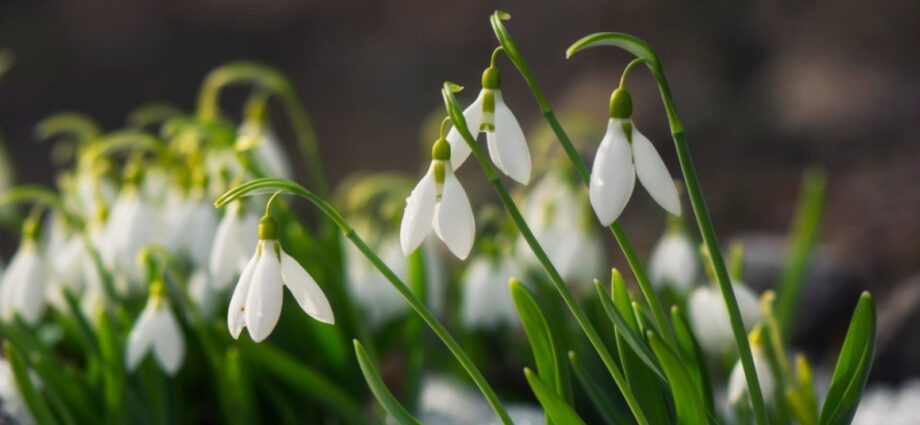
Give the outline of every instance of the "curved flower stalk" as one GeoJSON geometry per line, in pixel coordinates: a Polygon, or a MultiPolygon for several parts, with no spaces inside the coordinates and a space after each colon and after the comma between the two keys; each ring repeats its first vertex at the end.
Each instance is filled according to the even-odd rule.
{"type": "MultiPolygon", "coordinates": [[[[591,218],[584,191],[577,191],[560,172],[550,171],[536,183],[526,197],[522,212],[527,222],[531,224],[535,236],[564,280],[575,284],[581,289],[590,290],[592,281],[606,268],[603,246],[596,233],[591,228],[591,218]]],[[[518,240],[517,250],[525,259],[529,266],[540,268],[540,262],[527,245],[527,241],[522,237],[518,240]]]]}
{"type": "MultiPolygon", "coordinates": [[[[693,291],[689,298],[688,305],[691,326],[700,346],[707,355],[721,357],[731,352],[734,342],[728,311],[719,290],[714,286],[707,285],[700,287],[693,291]]],[[[743,282],[734,282],[733,287],[746,331],[751,330],[762,318],[759,301],[755,293],[748,288],[743,282]]]]}
{"type": "Polygon", "coordinates": [[[11,320],[18,314],[27,324],[34,325],[38,323],[44,313],[46,304],[45,292],[47,275],[47,265],[36,239],[38,228],[37,220],[33,217],[24,226],[23,239],[7,270],[0,281],[0,314],[3,320],[11,320]]]}
{"type": "MultiPolygon", "coordinates": [[[[529,149],[523,131],[514,115],[505,103],[502,96],[500,71],[495,67],[495,61],[502,48],[500,47],[493,52],[490,66],[484,72],[482,78],[482,90],[476,99],[464,112],[468,130],[474,137],[481,132],[486,133],[487,145],[491,160],[499,170],[521,184],[528,185],[531,173],[531,159],[529,149]]],[[[451,164],[454,169],[458,169],[472,152],[463,140],[456,128],[452,128],[445,139],[451,146],[451,164]]]]}
{"type": "Polygon", "coordinates": [[[170,306],[166,291],[165,284],[161,281],[155,281],[151,286],[149,299],[146,306],[136,321],[128,337],[125,359],[127,370],[132,371],[136,370],[140,363],[147,354],[152,352],[158,365],[166,374],[171,376],[177,373],[183,362],[185,355],[185,344],[182,332],[170,306]]]}
{"type": "Polygon", "coordinates": [[[234,338],[238,338],[244,327],[248,329],[253,341],[260,342],[269,336],[280,318],[283,296],[282,286],[286,286],[302,309],[316,320],[329,324],[334,324],[334,317],[331,307],[322,290],[305,269],[294,259],[282,250],[278,238],[277,222],[267,215],[260,220],[258,233],[259,242],[254,255],[245,268],[237,284],[230,302],[227,319],[230,332],[234,338]]]}
{"type": "Polygon", "coordinates": [[[257,228],[259,219],[257,215],[252,213],[243,200],[230,205],[217,227],[213,240],[208,269],[215,289],[222,290],[230,286],[238,275],[242,273],[249,260],[249,253],[255,251],[258,241],[257,235],[250,229],[257,228]]]}
{"type": "Polygon", "coordinates": [[[655,201],[671,214],[679,216],[681,212],[679,197],[674,183],[663,161],[649,140],[637,130],[630,117],[632,112],[632,100],[628,92],[621,86],[611,94],[607,131],[597,151],[592,169],[589,187],[589,195],[591,203],[601,223],[606,226],[617,220],[631,197],[637,177],[655,201]]]}
{"type": "Polygon", "coordinates": [[[489,258],[482,256],[474,258],[469,264],[462,278],[461,321],[466,329],[493,329],[505,326],[516,326],[520,323],[511,294],[506,284],[510,278],[519,274],[509,255],[500,255],[494,258],[489,258]]]}
{"type": "Polygon", "coordinates": [[[667,222],[665,231],[652,250],[648,263],[649,277],[659,290],[668,286],[679,294],[685,294],[689,292],[697,278],[700,267],[696,246],[687,234],[680,219],[675,216],[669,216],[667,222]]]}
{"type": "Polygon", "coordinates": [[[427,172],[419,182],[406,201],[406,205],[400,229],[400,241],[404,254],[408,255],[419,247],[432,228],[437,236],[443,241],[454,255],[461,259],[465,259],[471,250],[475,236],[475,222],[471,206],[466,193],[454,174],[450,159],[452,154],[450,144],[443,138],[443,132],[432,148],[432,162],[427,172]]]}

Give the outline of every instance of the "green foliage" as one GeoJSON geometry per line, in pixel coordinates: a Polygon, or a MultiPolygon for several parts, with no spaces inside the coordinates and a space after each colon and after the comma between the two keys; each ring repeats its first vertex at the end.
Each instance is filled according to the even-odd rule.
{"type": "Polygon", "coordinates": [[[876,319],[875,305],[870,294],[867,292],[862,294],[853,314],[843,346],[839,355],[830,386],[821,411],[819,424],[824,425],[834,425],[849,424],[855,414],[872,365],[875,351],[876,319]]]}

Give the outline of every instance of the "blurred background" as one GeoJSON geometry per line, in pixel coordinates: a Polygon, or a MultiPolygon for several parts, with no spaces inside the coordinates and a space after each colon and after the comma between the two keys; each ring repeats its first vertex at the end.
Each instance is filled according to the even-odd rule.
{"type": "MultiPolygon", "coordinates": [[[[0,81],[0,124],[19,182],[52,185],[50,146],[36,143],[32,127],[46,115],[65,110],[82,110],[111,130],[122,126],[127,113],[149,101],[163,101],[191,111],[201,82],[209,70],[230,60],[248,58],[277,67],[291,78],[312,115],[332,182],[358,170],[418,173],[423,161],[405,152],[420,152],[420,128],[441,109],[440,85],[446,79],[471,87],[460,100],[470,101],[496,42],[487,19],[495,7],[509,11],[514,18],[508,25],[554,108],[564,117],[586,117],[585,142],[593,147],[605,125],[607,100],[628,57],[613,49],[592,50],[566,61],[564,48],[582,36],[595,31],[625,31],[645,39],[661,54],[720,237],[745,241],[748,267],[762,267],[764,277],[778,269],[804,169],[817,165],[827,172],[829,187],[826,218],[796,339],[805,350],[837,344],[861,289],[871,289],[879,302],[879,349],[873,381],[897,382],[920,373],[920,342],[915,329],[920,323],[920,133],[920,1],[746,2],[716,1],[657,2],[519,1],[445,3],[414,1],[355,2],[275,0],[39,1],[0,1],[0,48],[12,51],[16,62],[0,81]]],[[[636,72],[630,80],[637,125],[653,140],[676,175],[676,160],[655,86],[647,75],[636,72]]],[[[641,252],[646,254],[664,226],[657,208],[643,192],[622,219],[641,252]]],[[[527,88],[507,59],[501,58],[505,98],[527,131],[543,125],[539,111],[527,88]]],[[[465,183],[475,199],[484,200],[492,194],[484,184],[465,183]]],[[[0,243],[4,259],[15,249],[15,239],[6,233],[0,243]]],[[[240,111],[230,94],[225,111],[240,111]]],[[[464,169],[473,180],[481,173],[464,169]]],[[[283,137],[288,127],[277,125],[283,137]]]]}

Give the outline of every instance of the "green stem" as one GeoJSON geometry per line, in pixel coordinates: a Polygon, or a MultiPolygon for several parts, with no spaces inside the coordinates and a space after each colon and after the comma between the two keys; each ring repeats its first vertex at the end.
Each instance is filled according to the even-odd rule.
{"type": "Polygon", "coordinates": [[[297,140],[305,164],[309,164],[308,168],[317,191],[323,198],[329,198],[330,191],[319,152],[317,138],[308,114],[289,80],[276,70],[261,64],[249,62],[233,62],[222,66],[209,73],[199,93],[197,116],[202,121],[213,121],[218,118],[219,94],[222,87],[244,82],[250,82],[277,95],[287,112],[297,140]]]}
{"type": "Polygon", "coordinates": [[[477,367],[443,325],[418,297],[413,292],[357,234],[340,213],[326,201],[312,192],[293,182],[281,179],[266,178],[254,180],[230,190],[215,201],[215,206],[220,207],[252,191],[267,188],[283,190],[304,198],[311,202],[339,228],[343,234],[379,271],[403,297],[412,308],[442,341],[468,374],[482,393],[503,424],[509,425],[514,424],[493,390],[477,367]]]}
{"type": "Polygon", "coordinates": [[[609,45],[621,48],[644,60],[657,83],[677,153],[685,184],[702,238],[711,255],[711,262],[728,311],[731,326],[747,382],[755,416],[758,424],[768,425],[765,404],[754,365],[751,349],[731,282],[718,242],[709,211],[704,199],[696,170],[691,156],[682,124],[677,114],[675,105],[658,56],[647,43],[631,35],[620,33],[597,33],[585,37],[573,44],[567,51],[568,58],[585,48],[601,45],[609,45]]]}
{"type": "MultiPolygon", "coordinates": [[[[506,54],[518,70],[531,90],[536,101],[542,113],[549,124],[584,184],[588,185],[590,181],[590,172],[585,162],[564,131],[526,62],[502,22],[511,18],[506,13],[498,11],[491,18],[492,25],[498,40],[504,48],[506,54]]],[[[666,342],[677,352],[676,338],[669,324],[666,312],[657,297],[650,280],[631,242],[625,232],[618,223],[614,222],[609,227],[628,263],[646,300],[651,308],[658,333],[664,336],[666,342]]],[[[625,77],[630,68],[629,65],[623,75],[625,77]]]]}
{"type": "Polygon", "coordinates": [[[516,226],[547,273],[551,281],[606,366],[617,385],[622,392],[632,412],[640,424],[644,425],[648,423],[642,412],[640,407],[630,391],[626,380],[606,346],[545,252],[539,243],[504,186],[494,168],[477,144],[469,132],[461,110],[452,92],[457,87],[449,83],[445,83],[442,92],[447,110],[461,135],[469,146],[482,167],[487,177],[516,226]]]}

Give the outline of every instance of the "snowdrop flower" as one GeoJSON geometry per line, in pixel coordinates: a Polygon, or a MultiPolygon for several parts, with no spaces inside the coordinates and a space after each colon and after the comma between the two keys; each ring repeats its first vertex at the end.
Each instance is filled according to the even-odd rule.
{"type": "Polygon", "coordinates": [[[31,325],[37,324],[44,313],[46,301],[45,287],[47,274],[46,262],[35,241],[37,228],[36,223],[26,223],[23,239],[19,248],[12,259],[0,282],[0,315],[5,320],[12,320],[16,314],[20,315],[25,322],[31,325]]]}
{"type": "Polygon", "coordinates": [[[292,172],[282,145],[271,129],[264,123],[262,119],[248,119],[240,125],[238,132],[238,146],[255,147],[254,154],[260,167],[272,176],[288,179],[292,179],[292,172]]]}
{"type": "Polygon", "coordinates": [[[211,283],[211,279],[206,271],[197,268],[190,276],[188,282],[188,287],[189,295],[198,307],[205,318],[210,318],[214,313],[217,306],[218,297],[218,293],[211,283]]]}
{"type": "MultiPolygon", "coordinates": [[[[691,295],[688,306],[692,329],[704,352],[710,356],[720,356],[731,351],[735,343],[726,306],[719,288],[710,285],[697,288],[691,295]]],[[[750,331],[761,318],[761,311],[757,297],[743,282],[734,282],[732,286],[737,300],[746,331],[750,331]]]]}
{"type": "Polygon", "coordinates": [[[142,248],[162,237],[158,224],[159,216],[156,210],[142,198],[135,185],[129,183],[121,192],[112,207],[106,232],[108,236],[100,249],[104,259],[128,279],[130,292],[141,287],[141,283],[143,279],[143,271],[137,260],[137,255],[142,248]]]}
{"type": "Polygon", "coordinates": [[[209,265],[218,224],[217,219],[217,212],[213,205],[205,199],[203,189],[197,187],[185,202],[183,206],[175,210],[178,214],[171,220],[174,233],[174,241],[173,245],[179,253],[188,257],[196,268],[206,269],[209,265]]]}
{"type": "MultiPolygon", "coordinates": [[[[531,224],[535,236],[564,280],[582,285],[589,290],[593,290],[593,279],[602,274],[606,266],[602,242],[590,225],[590,212],[586,202],[584,192],[570,182],[559,172],[551,171],[539,180],[527,196],[522,210],[527,222],[531,224]]],[[[536,268],[542,267],[522,236],[518,240],[517,250],[529,266],[536,268]]]]}
{"type": "Polygon", "coordinates": [[[282,286],[286,286],[304,311],[317,320],[329,324],[334,324],[333,312],[322,290],[311,276],[298,262],[283,251],[278,240],[277,222],[268,215],[260,220],[258,233],[259,239],[255,254],[246,266],[238,282],[231,299],[227,318],[230,332],[234,338],[238,338],[243,328],[248,328],[250,335],[255,342],[263,341],[271,333],[278,321],[281,311],[283,296],[282,286]]]}
{"type": "Polygon", "coordinates": [[[681,294],[685,294],[691,289],[699,271],[699,261],[695,245],[690,239],[684,230],[682,224],[676,216],[669,216],[666,231],[656,244],[651,253],[648,265],[649,278],[658,288],[669,287],[681,294]]]}
{"type": "Polygon", "coordinates": [[[258,217],[247,210],[242,201],[232,203],[217,227],[213,240],[209,266],[209,271],[212,278],[212,284],[214,288],[220,290],[225,289],[233,283],[234,278],[241,273],[249,260],[249,254],[255,250],[258,240],[255,234],[250,230],[257,227],[258,217]]]}
{"type": "Polygon", "coordinates": [[[655,201],[671,214],[679,216],[681,212],[681,206],[675,185],[663,161],[650,141],[636,129],[630,117],[632,110],[632,103],[629,93],[620,87],[612,93],[610,104],[610,117],[605,135],[596,154],[590,179],[589,194],[591,204],[600,222],[606,226],[611,224],[620,216],[633,192],[637,175],[639,180],[655,201]]]}
{"type": "MultiPolygon", "coordinates": [[[[463,112],[470,134],[475,138],[481,131],[486,134],[488,150],[492,161],[499,170],[521,184],[528,184],[531,172],[531,161],[529,149],[523,132],[517,120],[502,98],[500,73],[494,65],[495,54],[493,54],[492,65],[484,71],[482,78],[482,89],[475,101],[463,112]]],[[[471,150],[456,128],[452,128],[446,138],[451,147],[451,164],[454,169],[458,169],[468,157],[471,150]]]]}
{"type": "Polygon", "coordinates": [[[404,255],[408,255],[420,245],[432,228],[453,254],[461,259],[465,259],[471,250],[475,235],[475,224],[471,206],[468,197],[454,174],[450,160],[451,152],[450,145],[441,137],[433,146],[431,164],[428,171],[413,190],[407,200],[400,228],[400,240],[404,255]]]}
{"type": "Polygon", "coordinates": [[[519,323],[514,303],[508,285],[509,279],[517,273],[510,256],[504,255],[494,259],[488,259],[484,257],[478,257],[471,262],[462,278],[463,286],[461,312],[461,321],[467,329],[494,329],[507,324],[515,324],[519,323]]]}
{"type": "MultiPolygon", "coordinates": [[[[752,333],[750,338],[753,358],[756,372],[764,401],[769,403],[772,398],[774,390],[774,384],[773,375],[766,355],[762,340],[766,336],[762,334],[762,329],[759,328],[752,333]]],[[[739,360],[732,369],[729,379],[728,388],[728,402],[730,406],[738,406],[741,402],[750,405],[750,398],[748,392],[748,388],[742,364],[739,360]]]]}
{"type": "Polygon", "coordinates": [[[129,371],[136,370],[141,361],[148,352],[152,351],[157,363],[164,372],[171,376],[177,372],[183,361],[185,353],[185,343],[178,322],[174,316],[165,292],[165,285],[161,280],[152,285],[147,305],[137,320],[128,337],[128,345],[126,353],[126,366],[129,371]]]}

